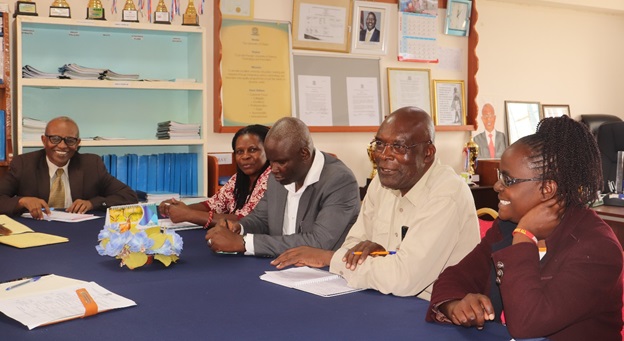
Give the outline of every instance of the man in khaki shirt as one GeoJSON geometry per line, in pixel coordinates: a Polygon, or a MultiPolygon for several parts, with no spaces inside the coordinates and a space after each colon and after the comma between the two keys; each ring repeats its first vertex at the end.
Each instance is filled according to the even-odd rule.
{"type": "Polygon", "coordinates": [[[291,265],[319,267],[330,266],[330,271],[344,277],[352,287],[376,289],[383,293],[404,296],[416,295],[424,299],[430,299],[432,285],[442,270],[460,261],[479,242],[479,228],[473,199],[469,189],[450,167],[441,165],[435,157],[434,129],[431,117],[420,108],[406,107],[397,110],[385,119],[372,142],[378,175],[370,184],[359,215],[341,248],[335,252],[308,247],[299,247],[286,251],[271,263],[280,269],[291,265]]]}

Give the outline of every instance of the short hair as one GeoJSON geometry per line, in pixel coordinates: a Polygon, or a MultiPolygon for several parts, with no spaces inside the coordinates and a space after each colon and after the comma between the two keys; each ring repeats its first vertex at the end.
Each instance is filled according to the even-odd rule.
{"type": "Polygon", "coordinates": [[[597,199],[597,193],[602,187],[602,170],[600,153],[595,139],[589,130],[585,125],[566,116],[554,118],[544,118],[538,125],[536,133],[522,138],[513,143],[526,145],[531,153],[528,157],[530,169],[538,169],[540,176],[545,180],[554,180],[557,184],[557,191],[556,195],[560,203],[566,206],[588,206],[597,199]]]}
{"type": "Polygon", "coordinates": [[[77,136],[76,137],[80,138],[80,133],[79,128],[77,124],[74,120],[69,117],[65,116],[60,116],[50,120],[46,125],[45,129],[45,133],[47,136],[48,132],[48,128],[50,124],[56,121],[59,121],[72,124],[76,127],[77,132],[77,136]]]}
{"type": "Polygon", "coordinates": [[[269,139],[273,139],[281,141],[286,141],[289,148],[294,146],[300,148],[306,148],[311,151],[314,151],[314,146],[309,129],[305,123],[299,119],[294,117],[283,117],[276,122],[269,131],[266,138],[269,139]]]}

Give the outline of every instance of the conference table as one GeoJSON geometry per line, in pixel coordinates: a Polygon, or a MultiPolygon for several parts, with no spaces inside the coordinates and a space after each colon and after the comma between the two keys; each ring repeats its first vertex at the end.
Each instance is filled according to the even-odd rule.
{"type": "Polygon", "coordinates": [[[266,271],[276,270],[269,264],[270,259],[237,255],[215,254],[206,246],[203,229],[179,231],[184,243],[180,261],[167,267],[157,261],[133,270],[119,266],[119,260],[98,254],[95,248],[98,233],[104,224],[104,218],[77,223],[65,223],[14,218],[36,231],[68,237],[70,242],[25,249],[19,249],[0,244],[0,281],[38,274],[47,273],[94,282],[115,293],[135,301],[137,306],[104,312],[93,316],[40,327],[31,330],[14,320],[0,313],[0,340],[267,340],[438,340],[510,340],[507,329],[498,323],[488,322],[482,331],[457,326],[428,323],[423,320],[429,302],[413,297],[398,297],[368,290],[327,298],[263,281],[258,277],[266,271]]]}

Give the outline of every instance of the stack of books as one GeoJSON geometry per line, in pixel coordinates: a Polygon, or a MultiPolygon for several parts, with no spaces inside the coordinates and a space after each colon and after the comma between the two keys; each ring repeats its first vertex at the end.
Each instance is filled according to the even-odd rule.
{"type": "Polygon", "coordinates": [[[22,121],[22,135],[24,141],[38,141],[42,138],[40,137],[45,134],[45,128],[48,122],[44,121],[35,119],[27,117],[24,117],[22,121]]]}
{"type": "Polygon", "coordinates": [[[200,139],[200,124],[184,124],[172,121],[159,122],[158,125],[156,137],[159,139],[200,139]]]}
{"type": "Polygon", "coordinates": [[[29,65],[25,65],[22,69],[22,77],[25,78],[29,78],[50,79],[56,79],[60,78],[61,74],[59,73],[50,73],[41,71],[29,65]]]}
{"type": "Polygon", "coordinates": [[[72,64],[66,64],[58,69],[61,74],[60,78],[69,79],[98,80],[106,79],[109,80],[139,80],[139,74],[120,74],[108,69],[86,67],[71,63],[72,64]]]}

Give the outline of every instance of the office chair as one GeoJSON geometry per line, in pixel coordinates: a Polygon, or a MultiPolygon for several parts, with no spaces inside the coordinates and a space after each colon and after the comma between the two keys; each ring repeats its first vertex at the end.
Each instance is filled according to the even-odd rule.
{"type": "Polygon", "coordinates": [[[479,219],[480,235],[482,239],[488,230],[492,227],[494,221],[498,216],[498,212],[491,208],[485,207],[477,210],[477,215],[479,219]],[[487,220],[482,218],[484,216],[488,218],[487,220]]]}
{"type": "Polygon", "coordinates": [[[621,122],[622,120],[620,117],[612,115],[604,114],[589,114],[587,115],[580,115],[580,121],[586,125],[594,136],[595,137],[597,136],[598,130],[601,125],[610,123],[621,122]]]}
{"type": "MultiPolygon", "coordinates": [[[[603,192],[609,192],[607,181],[615,181],[617,168],[617,155],[618,151],[624,151],[624,122],[618,122],[614,123],[607,123],[602,125],[598,128],[597,141],[601,156],[604,185],[603,183],[603,192]]],[[[623,189],[615,189],[620,193],[623,189]]]]}

